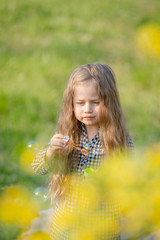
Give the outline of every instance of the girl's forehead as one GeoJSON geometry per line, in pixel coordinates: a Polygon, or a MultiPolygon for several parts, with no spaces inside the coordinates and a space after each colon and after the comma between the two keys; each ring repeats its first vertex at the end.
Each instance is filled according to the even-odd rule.
{"type": "Polygon", "coordinates": [[[93,85],[91,82],[89,83],[90,82],[83,84],[79,84],[75,86],[74,91],[74,92],[73,96],[76,97],[84,98],[88,97],[93,98],[97,97],[97,98],[99,97],[97,89],[94,83],[93,85]]]}
{"type": "Polygon", "coordinates": [[[75,83],[73,89],[74,87],[74,90],[82,87],[87,88],[85,87],[92,88],[97,88],[97,85],[95,81],[89,79],[89,80],[82,81],[75,83]]]}

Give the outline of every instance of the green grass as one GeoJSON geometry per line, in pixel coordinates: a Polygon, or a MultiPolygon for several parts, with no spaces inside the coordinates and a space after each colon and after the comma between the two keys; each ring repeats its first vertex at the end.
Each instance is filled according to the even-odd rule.
{"type": "Polygon", "coordinates": [[[136,146],[146,146],[159,140],[159,125],[160,115],[158,110],[159,92],[159,80],[160,72],[158,59],[148,58],[136,47],[134,39],[137,27],[148,22],[158,22],[160,3],[156,0],[153,1],[152,6],[148,6],[145,1],[131,1],[125,0],[117,1],[81,1],[80,5],[75,1],[47,1],[44,2],[40,0],[34,1],[2,0],[0,8],[0,48],[1,56],[0,60],[1,82],[0,94],[1,154],[1,159],[12,163],[18,162],[20,151],[30,140],[35,139],[45,144],[52,135],[54,131],[63,92],[70,73],[78,66],[84,63],[97,61],[109,64],[115,71],[117,78],[117,83],[123,108],[127,123],[136,146]]]}
{"type": "Polygon", "coordinates": [[[136,148],[145,148],[155,142],[159,141],[160,135],[160,114],[159,109],[160,81],[159,59],[146,57],[136,46],[135,41],[135,36],[137,28],[143,24],[148,23],[160,23],[159,18],[160,4],[159,0],[153,0],[151,5],[145,0],[120,0],[108,1],[104,0],[88,1],[68,1],[64,0],[60,1],[25,0],[21,1],[17,0],[2,0],[0,6],[0,83],[0,186],[7,186],[16,183],[25,182],[37,186],[44,183],[43,177],[31,176],[25,173],[20,169],[18,164],[21,153],[30,140],[36,140],[42,144],[46,144],[54,132],[56,125],[56,121],[63,93],[70,73],[77,67],[82,64],[97,61],[108,64],[114,69],[117,77],[117,84],[123,109],[128,127],[133,138],[136,148]]]}
{"type": "Polygon", "coordinates": [[[159,125],[160,115],[158,110],[159,92],[159,80],[160,72],[158,59],[148,58],[141,52],[137,48],[134,40],[137,27],[148,22],[158,22],[160,3],[156,0],[153,1],[152,6],[148,6],[145,1],[131,1],[125,0],[117,1],[81,1],[80,5],[75,1],[47,1],[44,2],[40,0],[34,1],[2,0],[0,8],[0,48],[1,56],[0,61],[1,81],[0,95],[1,153],[0,157],[2,161],[7,161],[12,164],[17,163],[21,150],[29,141],[33,139],[46,143],[52,135],[54,131],[63,92],[70,73],[78,66],[84,63],[97,61],[109,64],[115,71],[117,78],[117,83],[124,112],[129,129],[135,143],[136,147],[143,147],[159,140],[159,125]]]}

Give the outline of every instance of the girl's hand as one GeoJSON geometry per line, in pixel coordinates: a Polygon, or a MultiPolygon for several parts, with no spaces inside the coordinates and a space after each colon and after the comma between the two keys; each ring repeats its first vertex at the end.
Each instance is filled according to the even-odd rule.
{"type": "Polygon", "coordinates": [[[66,145],[66,141],[64,139],[65,136],[61,134],[56,134],[51,138],[49,148],[47,150],[46,155],[47,159],[49,159],[53,158],[54,154],[57,153],[59,152],[57,151],[64,149],[66,145]]]}

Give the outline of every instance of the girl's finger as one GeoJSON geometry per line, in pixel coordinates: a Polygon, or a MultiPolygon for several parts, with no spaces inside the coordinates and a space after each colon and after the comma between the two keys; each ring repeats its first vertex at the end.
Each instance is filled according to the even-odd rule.
{"type": "Polygon", "coordinates": [[[56,147],[64,148],[66,145],[63,141],[59,140],[51,142],[50,141],[50,146],[53,148],[58,148],[56,147]]]}
{"type": "Polygon", "coordinates": [[[56,134],[52,137],[63,139],[65,136],[61,134],[56,134]]]}
{"type": "Polygon", "coordinates": [[[55,144],[55,146],[58,142],[58,144],[62,144],[62,145],[66,144],[66,140],[63,138],[64,139],[60,138],[53,138],[52,140],[51,138],[50,144],[55,144]]]}

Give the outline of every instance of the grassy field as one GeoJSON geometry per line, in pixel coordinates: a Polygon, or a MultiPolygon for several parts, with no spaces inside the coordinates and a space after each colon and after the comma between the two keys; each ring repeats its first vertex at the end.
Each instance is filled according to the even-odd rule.
{"type": "MultiPolygon", "coordinates": [[[[45,183],[47,179],[40,177],[32,176],[22,171],[19,166],[19,159],[24,148],[30,140],[35,140],[42,144],[46,144],[54,132],[56,125],[56,121],[63,93],[70,73],[79,65],[91,62],[100,62],[108,64],[114,69],[117,79],[117,83],[126,121],[136,148],[146,148],[152,144],[159,141],[160,135],[160,113],[159,109],[160,91],[160,58],[145,53],[136,43],[137,30],[142,26],[146,24],[160,24],[159,14],[160,10],[160,0],[153,0],[152,4],[146,0],[116,0],[112,1],[106,0],[87,1],[83,0],[58,1],[26,0],[21,1],[17,0],[1,0],[0,7],[0,85],[0,184],[1,188],[16,183],[22,183],[34,187],[45,183]]],[[[3,240],[8,238],[3,234],[3,240]]]]}

